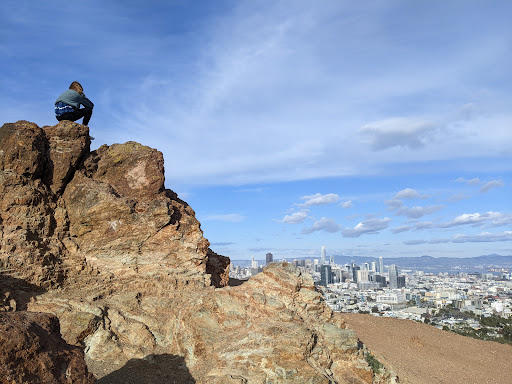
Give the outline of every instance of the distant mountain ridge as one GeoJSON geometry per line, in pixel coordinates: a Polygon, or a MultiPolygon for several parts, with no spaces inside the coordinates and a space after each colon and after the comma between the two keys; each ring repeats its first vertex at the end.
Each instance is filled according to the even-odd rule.
{"type": "MultiPolygon", "coordinates": [[[[460,269],[465,271],[469,269],[486,270],[490,268],[512,268],[512,256],[504,256],[496,254],[484,255],[474,257],[463,258],[443,257],[436,258],[431,256],[425,255],[418,257],[383,258],[384,265],[388,265],[395,264],[404,269],[460,269]]],[[[378,259],[373,257],[361,257],[339,256],[334,256],[335,263],[342,265],[353,262],[359,265],[366,262],[370,263],[378,259]]]]}

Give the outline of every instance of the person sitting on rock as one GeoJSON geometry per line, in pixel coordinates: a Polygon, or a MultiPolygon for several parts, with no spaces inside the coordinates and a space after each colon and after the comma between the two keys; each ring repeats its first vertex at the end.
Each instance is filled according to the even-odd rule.
{"type": "Polygon", "coordinates": [[[88,125],[89,121],[91,118],[94,105],[84,94],[81,84],[74,80],[70,85],[69,89],[62,93],[57,99],[55,103],[55,114],[58,121],[68,120],[71,121],[75,121],[83,118],[83,125],[88,125]],[[80,108],[80,104],[84,106],[84,108],[80,108]]]}

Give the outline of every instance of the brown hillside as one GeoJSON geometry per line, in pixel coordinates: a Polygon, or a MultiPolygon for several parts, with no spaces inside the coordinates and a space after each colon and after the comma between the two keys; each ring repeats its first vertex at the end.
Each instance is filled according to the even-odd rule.
{"type": "Polygon", "coordinates": [[[434,384],[438,383],[455,384],[492,384],[512,384],[512,346],[486,341],[482,341],[440,330],[435,327],[407,320],[379,317],[368,315],[347,313],[342,315],[348,326],[355,331],[361,341],[374,352],[378,360],[387,364],[399,375],[400,383],[423,384],[434,384]]]}

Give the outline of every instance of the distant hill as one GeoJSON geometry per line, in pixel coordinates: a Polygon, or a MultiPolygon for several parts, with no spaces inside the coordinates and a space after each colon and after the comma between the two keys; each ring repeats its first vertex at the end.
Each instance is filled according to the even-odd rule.
{"type": "MultiPolygon", "coordinates": [[[[494,254],[489,255],[484,255],[476,257],[462,258],[457,258],[443,257],[437,258],[425,255],[418,257],[383,258],[384,265],[397,264],[401,269],[426,270],[433,269],[460,270],[464,271],[473,270],[477,271],[482,270],[487,270],[490,268],[512,268],[512,256],[505,256],[494,254]]],[[[378,258],[369,257],[334,256],[335,263],[342,265],[351,263],[352,261],[359,265],[366,262],[370,263],[378,258]]]]}

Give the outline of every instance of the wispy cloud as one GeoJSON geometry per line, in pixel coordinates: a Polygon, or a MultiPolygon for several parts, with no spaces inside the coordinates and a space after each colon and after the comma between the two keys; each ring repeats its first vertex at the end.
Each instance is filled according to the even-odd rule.
{"type": "Polygon", "coordinates": [[[480,188],[480,192],[483,193],[485,193],[491,190],[491,189],[503,187],[504,186],[504,182],[501,180],[494,180],[488,182],[480,188]]]}
{"type": "Polygon", "coordinates": [[[424,147],[425,145],[434,140],[440,128],[437,124],[431,121],[415,118],[392,118],[370,123],[363,126],[359,131],[368,137],[369,143],[372,150],[379,151],[395,147],[400,147],[413,150],[424,147]]]}
{"type": "Polygon", "coordinates": [[[202,220],[207,221],[220,221],[225,222],[238,223],[244,221],[246,218],[246,216],[239,214],[234,213],[232,214],[219,214],[209,215],[205,216],[202,220]]]}
{"type": "Polygon", "coordinates": [[[505,231],[500,233],[494,233],[484,232],[479,234],[473,235],[462,235],[464,234],[455,235],[452,241],[455,243],[478,242],[495,242],[508,241],[512,241],[512,231],[505,231]]]}
{"type": "Polygon", "coordinates": [[[441,238],[428,240],[412,240],[404,241],[403,244],[408,245],[436,244],[453,243],[468,243],[491,242],[497,242],[512,241],[512,231],[506,231],[497,233],[484,232],[477,234],[472,235],[462,234],[457,234],[450,238],[441,238]]]}
{"type": "Polygon", "coordinates": [[[334,219],[330,218],[323,217],[319,220],[314,222],[314,224],[310,227],[302,230],[302,234],[309,234],[318,231],[323,231],[331,233],[339,232],[341,230],[341,226],[336,223],[334,219]]]}
{"type": "Polygon", "coordinates": [[[341,231],[344,237],[354,238],[359,237],[363,235],[370,234],[375,234],[388,227],[391,220],[390,218],[379,219],[377,218],[373,218],[362,221],[352,228],[346,228],[341,231]]]}
{"type": "Polygon", "coordinates": [[[467,179],[466,179],[462,177],[455,179],[454,182],[458,182],[463,183],[470,185],[479,185],[480,183],[480,182],[479,178],[467,179]]]}
{"type": "Polygon", "coordinates": [[[353,207],[354,205],[352,201],[350,200],[342,202],[338,205],[345,209],[348,209],[353,207]]]}
{"type": "Polygon", "coordinates": [[[411,207],[402,206],[395,211],[395,214],[401,216],[405,216],[409,218],[413,218],[415,219],[423,217],[423,216],[431,214],[443,209],[443,205],[437,205],[433,206],[427,206],[423,207],[419,206],[411,207]]]}
{"type": "Polygon", "coordinates": [[[396,234],[408,231],[412,228],[411,227],[407,225],[403,225],[405,226],[400,226],[396,227],[391,231],[395,234],[396,234]]]}

